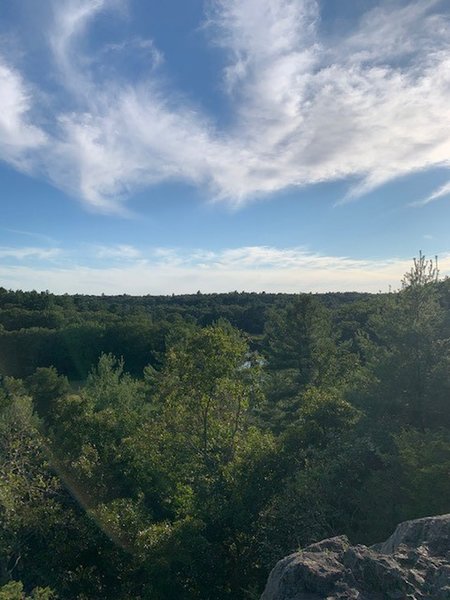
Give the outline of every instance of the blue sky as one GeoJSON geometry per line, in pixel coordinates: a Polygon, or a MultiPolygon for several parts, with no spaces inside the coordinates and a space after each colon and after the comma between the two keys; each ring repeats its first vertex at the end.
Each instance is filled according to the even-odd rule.
{"type": "Polygon", "coordinates": [[[0,285],[10,288],[92,293],[174,293],[242,290],[269,291],[385,290],[396,286],[419,248],[430,257],[439,254],[442,274],[450,274],[450,110],[450,8],[446,0],[328,2],[312,0],[43,0],[38,7],[34,0],[2,0],[0,18],[0,285]]]}

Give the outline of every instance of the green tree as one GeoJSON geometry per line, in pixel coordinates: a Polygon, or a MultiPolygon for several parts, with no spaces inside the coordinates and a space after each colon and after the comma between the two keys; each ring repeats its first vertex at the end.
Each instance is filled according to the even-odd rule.
{"type": "Polygon", "coordinates": [[[360,541],[367,543],[378,542],[386,538],[399,522],[431,515],[448,513],[450,506],[450,480],[448,476],[450,465],[450,433],[448,429],[429,430],[422,432],[415,429],[403,429],[392,436],[388,444],[385,444],[381,454],[382,468],[370,470],[368,476],[356,495],[359,517],[360,541]]]}
{"type": "Polygon", "coordinates": [[[304,448],[323,448],[330,444],[335,444],[340,435],[348,433],[354,427],[361,417],[361,413],[341,396],[338,391],[310,387],[304,396],[302,405],[298,414],[298,421],[286,432],[286,438],[298,436],[298,443],[304,448]]]}
{"type": "Polygon", "coordinates": [[[294,419],[302,400],[302,395],[309,386],[325,386],[336,385],[339,373],[338,354],[336,342],[336,335],[333,329],[330,312],[313,296],[304,294],[299,296],[284,308],[273,309],[270,313],[266,324],[264,349],[267,360],[267,370],[268,374],[267,387],[268,403],[265,417],[277,431],[282,429],[294,419]]]}
{"type": "Polygon", "coordinates": [[[59,460],[59,467],[69,479],[73,480],[90,504],[112,499],[126,493],[127,488],[132,484],[126,475],[127,469],[123,453],[124,442],[141,424],[144,418],[145,407],[144,388],[141,382],[124,373],[124,363],[113,356],[103,354],[99,359],[97,366],[91,370],[84,388],[77,394],[70,395],[59,401],[56,411],[56,421],[52,434],[51,445],[55,460],[59,460]]]}
{"type": "Polygon", "coordinates": [[[449,424],[448,395],[450,384],[448,367],[450,356],[449,332],[445,330],[445,314],[439,303],[436,266],[421,254],[414,262],[413,266],[404,278],[400,292],[388,296],[371,323],[372,335],[365,341],[369,368],[377,379],[365,400],[367,410],[381,419],[385,416],[389,426],[409,425],[422,429],[449,424]]]}
{"type": "Polygon", "coordinates": [[[41,588],[41,587],[33,589],[30,595],[25,595],[23,585],[21,582],[16,581],[12,581],[0,588],[0,600],[49,600],[56,599],[56,595],[48,588],[41,588]]]}
{"type": "Polygon", "coordinates": [[[163,415],[168,429],[176,437],[180,435],[187,454],[199,459],[205,467],[213,468],[232,459],[237,448],[241,442],[245,425],[251,406],[258,401],[259,391],[255,368],[248,368],[246,363],[248,347],[242,336],[230,326],[220,324],[203,328],[193,333],[168,351],[166,362],[160,378],[158,394],[163,407],[163,415]]]}
{"type": "MultiPolygon", "coordinates": [[[[12,578],[19,578],[30,587],[30,583],[39,571],[45,571],[49,556],[49,542],[54,538],[55,528],[61,521],[61,506],[57,499],[65,497],[59,479],[51,469],[45,447],[45,441],[40,431],[40,422],[34,413],[31,399],[19,393],[11,394],[11,383],[7,381],[6,389],[0,391],[0,578],[5,583],[12,578]]],[[[18,590],[19,584],[12,583],[1,591],[5,594],[18,590]]],[[[50,573],[43,574],[43,580],[51,580],[50,573]]],[[[36,592],[35,597],[47,597],[36,592]]],[[[54,548],[50,548],[50,554],[54,554],[54,548]]]]}
{"type": "Polygon", "coordinates": [[[58,374],[57,370],[53,367],[40,367],[27,379],[27,386],[34,403],[35,408],[40,417],[44,419],[48,422],[52,422],[57,401],[65,396],[69,391],[69,383],[66,377],[58,374]]]}

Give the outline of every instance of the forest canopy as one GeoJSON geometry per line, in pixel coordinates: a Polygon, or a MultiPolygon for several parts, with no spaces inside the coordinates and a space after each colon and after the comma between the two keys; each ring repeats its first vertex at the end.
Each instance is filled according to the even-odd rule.
{"type": "Polygon", "coordinates": [[[450,280],[439,281],[435,265],[420,255],[396,291],[388,294],[255,294],[241,293],[155,297],[58,295],[0,289],[0,598],[68,599],[217,600],[258,598],[271,567],[283,556],[322,538],[344,533],[355,543],[375,543],[385,538],[400,520],[450,511],[450,280]]]}

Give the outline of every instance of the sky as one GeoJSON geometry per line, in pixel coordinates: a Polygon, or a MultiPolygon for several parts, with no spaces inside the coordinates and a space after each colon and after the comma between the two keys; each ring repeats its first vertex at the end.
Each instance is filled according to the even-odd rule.
{"type": "Polygon", "coordinates": [[[446,0],[89,0],[2,0],[0,4],[0,287],[47,290],[57,293],[157,294],[241,291],[277,292],[382,291],[397,287],[420,249],[427,257],[439,256],[441,276],[450,275],[450,3],[446,0]]]}

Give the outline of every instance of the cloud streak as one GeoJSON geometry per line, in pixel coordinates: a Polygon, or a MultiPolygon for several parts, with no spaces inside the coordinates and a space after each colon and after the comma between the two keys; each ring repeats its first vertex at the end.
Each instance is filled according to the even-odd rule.
{"type": "MultiPolygon", "coordinates": [[[[167,85],[161,69],[170,68],[152,41],[123,40],[93,56],[87,49],[92,29],[105,12],[123,3],[100,0],[64,0],[55,5],[54,23],[48,39],[71,110],[55,110],[52,130],[45,131],[33,119],[33,97],[22,75],[4,61],[0,63],[0,157],[19,169],[46,175],[56,186],[81,199],[91,209],[104,212],[125,211],[125,201],[134,191],[165,181],[183,181],[201,188],[209,197],[236,205],[289,187],[350,178],[357,183],[349,190],[347,200],[357,197],[395,178],[432,167],[450,167],[450,30],[448,9],[438,0],[418,0],[414,2],[381,2],[362,17],[349,34],[323,35],[320,4],[314,0],[211,0],[205,23],[209,39],[223,50],[227,63],[222,75],[223,92],[228,96],[234,118],[226,129],[167,85]],[[123,74],[97,68],[106,57],[143,44],[149,50],[147,75],[137,82],[124,80],[123,74]]],[[[439,190],[429,197],[428,202],[441,196],[439,190]]]]}
{"type": "Polygon", "coordinates": [[[125,244],[119,244],[112,246],[99,246],[94,249],[94,254],[96,258],[103,259],[133,260],[139,258],[141,254],[140,250],[139,250],[133,246],[125,244]]]}
{"type": "Polygon", "coordinates": [[[27,260],[33,259],[34,260],[45,261],[53,259],[61,255],[61,249],[57,248],[22,247],[0,247],[0,258],[2,259],[27,260]]]}
{"type": "MultiPolygon", "coordinates": [[[[258,246],[227,249],[217,252],[198,248],[188,252],[170,248],[158,248],[145,251],[130,247],[103,247],[103,257],[114,258],[114,264],[94,266],[80,263],[78,252],[78,262],[70,262],[68,251],[61,262],[54,261],[50,267],[44,263],[31,266],[27,264],[0,264],[0,276],[3,286],[26,289],[48,289],[57,293],[161,294],[206,292],[227,292],[236,290],[276,292],[388,291],[389,287],[398,288],[403,274],[410,269],[411,260],[400,258],[388,260],[357,260],[347,257],[325,255],[311,252],[303,248],[278,248],[258,246]]],[[[450,254],[439,257],[441,276],[450,275],[450,254]]],[[[29,250],[24,249],[23,259],[29,250]]],[[[49,257],[41,256],[43,261],[49,257]]]]}
{"type": "Polygon", "coordinates": [[[419,201],[412,204],[414,206],[424,206],[434,201],[445,197],[450,195],[450,181],[449,181],[434,191],[428,196],[424,199],[419,201]]]}

